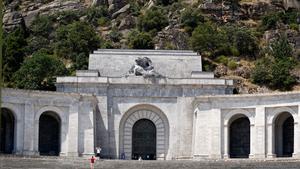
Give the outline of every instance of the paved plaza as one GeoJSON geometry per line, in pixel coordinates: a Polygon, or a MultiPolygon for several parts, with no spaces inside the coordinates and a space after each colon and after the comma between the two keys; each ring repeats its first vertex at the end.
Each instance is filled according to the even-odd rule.
{"type": "MultiPolygon", "coordinates": [[[[118,160],[101,160],[96,161],[95,169],[300,169],[300,161],[298,160],[287,159],[281,158],[283,159],[269,160],[237,160],[203,160],[199,161],[185,160],[156,161],[148,161],[118,160]]],[[[89,169],[89,163],[88,159],[84,158],[80,158],[44,157],[33,158],[17,157],[10,157],[2,156],[0,159],[0,168],[3,169],[89,169]]]]}

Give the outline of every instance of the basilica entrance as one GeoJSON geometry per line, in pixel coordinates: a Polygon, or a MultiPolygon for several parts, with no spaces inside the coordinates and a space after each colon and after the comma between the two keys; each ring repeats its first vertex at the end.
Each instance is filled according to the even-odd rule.
{"type": "Polygon", "coordinates": [[[14,126],[15,120],[12,112],[9,110],[5,108],[2,108],[1,117],[0,136],[0,153],[5,153],[10,154],[13,152],[14,146],[14,126]]]}
{"type": "Polygon", "coordinates": [[[279,157],[292,157],[292,156],[294,149],[294,121],[293,116],[289,113],[285,112],[278,116],[275,122],[276,123],[275,126],[275,152],[278,158],[279,157]]]}
{"type": "Polygon", "coordinates": [[[144,160],[155,160],[156,158],[156,129],[155,124],[151,121],[147,119],[141,119],[136,122],[133,127],[132,136],[132,159],[136,160],[140,158],[140,157],[144,160]]]}
{"type": "Polygon", "coordinates": [[[248,158],[250,153],[250,122],[248,118],[246,117],[240,117],[232,122],[230,126],[230,157],[233,158],[248,158]]]}
{"type": "Polygon", "coordinates": [[[39,123],[39,149],[40,155],[45,155],[58,156],[60,151],[60,120],[56,113],[52,112],[45,112],[40,116],[39,123]]]}

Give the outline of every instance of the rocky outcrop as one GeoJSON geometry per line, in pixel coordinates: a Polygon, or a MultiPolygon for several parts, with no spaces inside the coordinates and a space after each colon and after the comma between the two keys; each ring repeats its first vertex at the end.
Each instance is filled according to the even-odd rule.
{"type": "Polygon", "coordinates": [[[158,33],[157,37],[155,37],[155,48],[158,49],[188,49],[188,34],[183,31],[177,28],[168,28],[167,26],[167,28],[158,33]]]}
{"type": "Polygon", "coordinates": [[[49,15],[58,12],[73,10],[71,11],[77,11],[81,10],[85,8],[85,5],[78,0],[62,1],[64,0],[55,0],[48,3],[41,2],[23,1],[14,1],[6,7],[6,9],[4,15],[4,19],[3,21],[5,29],[11,29],[23,23],[23,21],[27,28],[28,27],[29,27],[36,16],[41,15],[49,15]]]}

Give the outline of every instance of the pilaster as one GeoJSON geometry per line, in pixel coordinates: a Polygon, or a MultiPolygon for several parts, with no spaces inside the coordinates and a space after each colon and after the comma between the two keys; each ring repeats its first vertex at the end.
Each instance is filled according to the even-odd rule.
{"type": "Polygon", "coordinates": [[[38,153],[38,149],[36,149],[35,143],[38,143],[38,129],[34,127],[37,126],[33,123],[35,123],[34,118],[34,106],[30,101],[26,101],[25,103],[24,120],[24,134],[23,151],[23,155],[37,155],[38,153]]]}
{"type": "Polygon", "coordinates": [[[266,116],[265,107],[263,106],[257,106],[255,110],[256,111],[255,122],[255,126],[251,127],[251,131],[254,130],[251,136],[255,136],[253,138],[251,137],[251,146],[253,148],[251,152],[252,153],[254,158],[265,158],[267,153],[266,150],[267,149],[266,144],[266,116]]]}
{"type": "Polygon", "coordinates": [[[68,146],[67,155],[70,156],[78,156],[78,123],[78,119],[79,103],[75,103],[70,106],[69,115],[69,126],[67,138],[68,142],[68,146]]]}

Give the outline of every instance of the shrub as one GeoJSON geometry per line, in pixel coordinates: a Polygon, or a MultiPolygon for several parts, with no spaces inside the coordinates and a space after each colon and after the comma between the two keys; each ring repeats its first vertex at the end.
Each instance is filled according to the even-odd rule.
{"type": "Polygon", "coordinates": [[[59,23],[61,25],[65,25],[70,24],[76,21],[80,21],[79,20],[82,14],[80,12],[76,11],[63,11],[61,12],[60,12],[54,15],[56,19],[57,23],[59,23]]]}
{"type": "Polygon", "coordinates": [[[33,21],[30,27],[30,31],[31,30],[33,35],[38,36],[50,37],[49,36],[53,29],[53,25],[54,21],[53,17],[44,15],[40,16],[37,16],[33,21]]]}
{"type": "Polygon", "coordinates": [[[107,19],[108,21],[109,15],[109,14],[106,8],[101,6],[99,7],[92,7],[87,10],[86,15],[87,16],[86,21],[94,26],[98,26],[99,24],[99,19],[103,17],[107,19]]]}
{"type": "Polygon", "coordinates": [[[293,23],[289,25],[290,29],[297,31],[299,31],[299,25],[294,23],[293,23]]]}
{"type": "Polygon", "coordinates": [[[235,70],[238,66],[238,65],[234,60],[230,60],[227,65],[230,70],[235,70]]]}
{"type": "Polygon", "coordinates": [[[277,23],[280,19],[277,13],[273,13],[263,16],[262,21],[262,25],[264,29],[275,29],[276,27],[276,26],[277,23]]]}
{"type": "Polygon", "coordinates": [[[145,14],[138,17],[138,27],[140,31],[151,32],[156,33],[166,26],[168,25],[168,20],[164,13],[164,12],[161,8],[155,7],[150,8],[152,9],[147,10],[145,14]]]}
{"type": "Polygon", "coordinates": [[[30,36],[27,40],[28,45],[26,47],[26,51],[27,55],[30,55],[35,52],[43,48],[45,49],[49,49],[51,48],[50,41],[48,38],[41,36],[30,36]]]}
{"type": "Polygon", "coordinates": [[[133,49],[154,49],[154,44],[152,38],[152,37],[149,33],[143,32],[133,31],[129,34],[128,39],[128,46],[133,49]]]}
{"type": "Polygon", "coordinates": [[[99,26],[106,26],[108,23],[109,19],[105,17],[102,17],[97,20],[99,21],[97,21],[99,26]]]}
{"type": "Polygon", "coordinates": [[[181,15],[180,21],[181,23],[184,27],[186,31],[190,34],[192,33],[192,32],[199,24],[204,22],[204,18],[201,14],[201,11],[199,9],[187,8],[186,8],[181,15]]]}
{"type": "Polygon", "coordinates": [[[225,65],[227,65],[229,60],[226,56],[223,55],[219,56],[216,60],[216,62],[221,63],[225,65]]]}
{"type": "Polygon", "coordinates": [[[122,37],[122,34],[115,28],[113,28],[109,34],[109,37],[111,41],[115,42],[119,42],[122,37]]]}

